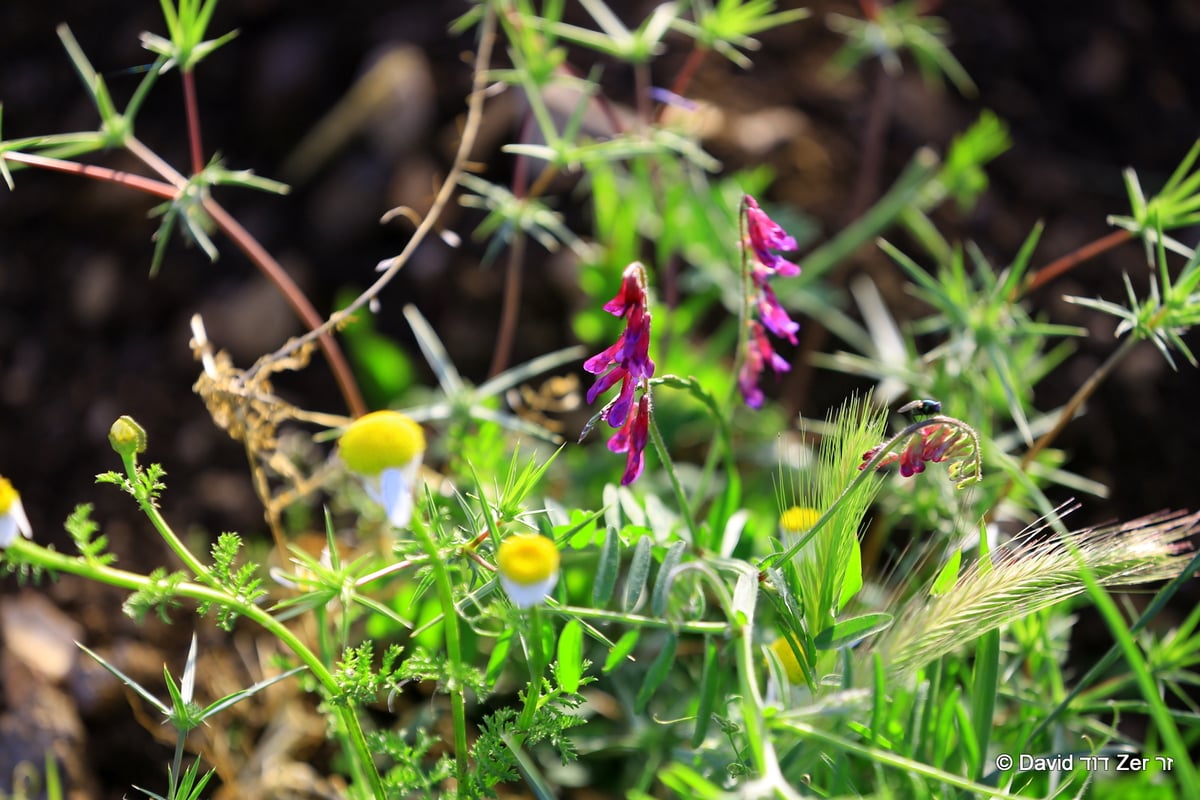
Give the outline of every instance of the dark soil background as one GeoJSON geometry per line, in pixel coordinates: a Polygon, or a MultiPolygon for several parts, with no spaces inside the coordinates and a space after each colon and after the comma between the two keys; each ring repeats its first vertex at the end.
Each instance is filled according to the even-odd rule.
{"type": "MultiPolygon", "coordinates": [[[[17,192],[0,191],[0,471],[19,487],[38,540],[69,548],[61,523],[77,502],[93,502],[122,565],[144,571],[170,561],[127,497],[92,482],[94,474],[120,466],[105,438],[114,418],[129,413],[147,428],[153,457],[168,467],[167,517],[205,537],[227,529],[258,536],[265,530],[240,447],[215,428],[191,388],[198,370],[187,347],[189,316],[202,312],[212,339],[244,365],[302,328],[240,253],[219,239],[223,258],[211,265],[198,250],[173,242],[160,275],[149,280],[153,200],[128,190],[70,176],[25,170],[17,173],[17,192]]],[[[1104,217],[1127,211],[1120,170],[1135,165],[1147,191],[1154,192],[1198,135],[1200,4],[1133,0],[1021,2],[983,0],[940,7],[955,34],[954,51],[980,89],[975,99],[930,90],[910,75],[895,82],[879,187],[885,187],[920,145],[940,151],[985,108],[1010,125],[1015,146],[989,168],[993,187],[971,214],[942,213],[938,219],[1005,264],[1039,218],[1047,228],[1034,260],[1039,266],[1108,232],[1104,217]]],[[[197,72],[207,155],[218,150],[228,164],[275,178],[288,154],[384,48],[410,44],[424,66],[402,76],[391,115],[352,139],[286,198],[228,189],[218,196],[292,273],[323,313],[339,289],[366,287],[379,260],[400,251],[412,227],[376,224],[382,211],[402,203],[423,209],[452,154],[470,75],[461,58],[472,42],[445,32],[466,3],[224,0],[210,30],[242,32],[197,72]]],[[[91,797],[120,797],[134,783],[160,790],[169,753],[91,668],[59,645],[75,637],[159,686],[164,659],[178,672],[189,631],[154,623],[140,629],[119,612],[123,595],[65,578],[37,592],[6,583],[0,617],[7,634],[0,662],[0,789],[23,758],[38,762],[49,741],[65,741],[69,772],[91,797]],[[30,652],[59,654],[67,666],[48,672],[21,659],[30,652]],[[20,632],[48,630],[59,644],[19,643],[20,632]]],[[[840,42],[821,22],[826,11],[861,14],[854,2],[817,2],[812,19],[768,35],[750,73],[711,59],[696,79],[695,93],[726,114],[707,145],[731,168],[767,161],[779,171],[772,198],[818,220],[825,237],[852,218],[874,73],[835,79],[822,69],[840,42]],[[781,109],[787,136],[747,138],[748,116],[781,109]]],[[[1087,499],[1079,524],[1200,505],[1194,466],[1199,439],[1200,376],[1187,365],[1174,374],[1148,345],[1126,362],[1059,442],[1074,455],[1073,468],[1112,487],[1108,500],[1087,499]]],[[[164,31],[156,2],[43,0],[0,5],[0,86],[5,138],[93,128],[96,117],[53,31],[65,21],[122,103],[140,76],[121,72],[150,60],[137,43],[141,30],[164,31]]],[[[433,240],[384,294],[380,328],[408,343],[399,307],[412,300],[426,313],[469,378],[485,378],[499,317],[502,270],[481,270],[477,247],[454,251],[433,240]]],[[[1114,347],[1111,322],[1060,301],[1065,293],[1123,298],[1122,271],[1144,284],[1146,269],[1139,245],[1126,244],[1039,291],[1032,300],[1057,321],[1088,326],[1094,333],[1040,390],[1040,407],[1061,405],[1114,347]]],[[[528,284],[516,360],[571,343],[567,316],[575,295],[559,282],[528,284]]],[[[178,77],[163,77],[137,123],[138,137],[181,169],[187,162],[178,77]]],[[[321,360],[281,388],[307,408],[344,410],[321,360]]],[[[818,371],[789,400],[802,414],[820,417],[851,385],[818,371]]],[[[510,103],[491,108],[476,159],[492,164],[492,178],[508,169],[495,150],[517,123],[510,103]]],[[[842,281],[856,270],[895,274],[883,257],[867,249],[831,280],[842,281]]],[[[668,85],[685,53],[677,48],[660,60],[654,79],[668,85]]],[[[446,225],[467,235],[477,219],[452,208],[446,225]]],[[[617,100],[629,99],[619,70],[605,78],[617,100]]],[[[653,4],[614,2],[630,21],[653,4]]],[[[890,297],[898,314],[920,313],[907,297],[890,297]]],[[[102,163],[136,169],[130,157],[115,153],[102,163]]],[[[814,337],[828,351],[839,343],[814,337]]],[[[530,247],[531,266],[544,255],[530,247]]]]}

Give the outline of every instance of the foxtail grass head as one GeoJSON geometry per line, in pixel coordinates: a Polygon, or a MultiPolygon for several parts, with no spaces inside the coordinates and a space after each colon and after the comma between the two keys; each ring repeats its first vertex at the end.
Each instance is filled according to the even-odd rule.
{"type": "Polygon", "coordinates": [[[1048,531],[1048,524],[1032,527],[962,573],[951,587],[935,595],[931,592],[910,598],[897,613],[895,623],[871,647],[893,674],[905,674],[972,642],[983,634],[1084,592],[1087,586],[1081,576],[1086,569],[1102,587],[1122,586],[1174,578],[1190,559],[1187,538],[1200,530],[1200,514],[1169,513],[1140,518],[1123,524],[1086,529],[1062,535],[1048,531]]]}

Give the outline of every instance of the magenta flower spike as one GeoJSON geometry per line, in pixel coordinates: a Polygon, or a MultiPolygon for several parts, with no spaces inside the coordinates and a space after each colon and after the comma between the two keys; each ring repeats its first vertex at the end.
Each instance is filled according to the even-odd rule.
{"type": "Polygon", "coordinates": [[[644,465],[644,450],[647,442],[650,407],[649,393],[644,391],[637,405],[626,422],[610,439],[607,444],[608,449],[615,453],[627,453],[626,467],[621,480],[621,485],[629,485],[639,477],[644,465]]]}
{"type": "Polygon", "coordinates": [[[799,275],[800,270],[797,265],[772,252],[774,250],[792,251],[798,248],[794,238],[789,235],[760,208],[756,200],[751,195],[745,195],[747,233],[750,244],[759,263],[772,274],[788,277],[799,275]]]}
{"type": "Polygon", "coordinates": [[[758,386],[759,380],[765,367],[769,367],[778,375],[790,370],[789,363],[775,352],[761,324],[756,321],[751,321],[748,345],[738,379],[739,388],[747,405],[753,408],[760,408],[764,400],[764,396],[758,386]]]}
{"type": "Polygon", "coordinates": [[[616,397],[607,404],[599,417],[618,430],[606,444],[611,452],[627,454],[627,464],[620,483],[628,486],[640,476],[644,463],[644,450],[648,437],[650,405],[649,380],[653,375],[655,366],[649,355],[651,315],[647,307],[645,268],[635,261],[625,269],[618,294],[603,306],[604,310],[626,320],[625,328],[615,343],[586,361],[583,366],[586,371],[599,376],[587,393],[587,402],[592,403],[601,394],[620,382],[621,387],[616,397]],[[640,388],[640,396],[635,405],[635,397],[640,388]]]}
{"type": "MultiPolygon", "coordinates": [[[[884,456],[876,466],[876,471],[882,471],[898,462],[900,475],[907,478],[925,471],[927,464],[962,459],[972,454],[975,449],[974,437],[966,429],[950,424],[943,423],[924,427],[909,436],[903,449],[898,453],[893,451],[884,456]]],[[[865,469],[869,462],[876,456],[883,445],[872,448],[864,453],[859,469],[865,469]]]]}
{"type": "Polygon", "coordinates": [[[742,365],[738,377],[738,387],[747,405],[752,408],[760,408],[765,398],[758,384],[765,367],[769,366],[777,376],[790,370],[789,363],[775,352],[765,330],[796,345],[799,324],[792,320],[779,301],[768,281],[775,276],[792,277],[800,274],[800,267],[779,255],[776,251],[797,249],[797,242],[762,210],[753,196],[745,195],[743,202],[745,225],[744,251],[752,257],[748,268],[752,286],[747,303],[756,317],[749,320],[742,365]]]}

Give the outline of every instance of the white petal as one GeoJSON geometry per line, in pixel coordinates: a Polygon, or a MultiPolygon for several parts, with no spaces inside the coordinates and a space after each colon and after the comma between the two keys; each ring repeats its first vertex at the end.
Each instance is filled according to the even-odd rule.
{"type": "Polygon", "coordinates": [[[18,532],[26,538],[32,538],[32,530],[19,496],[12,501],[7,512],[0,516],[0,550],[9,547],[16,539],[18,532]]]}
{"type": "Polygon", "coordinates": [[[0,516],[0,549],[6,548],[10,546],[16,538],[18,530],[17,523],[11,511],[0,516]]]}
{"type": "Polygon", "coordinates": [[[399,468],[387,468],[380,475],[365,481],[366,490],[371,497],[384,508],[388,518],[392,525],[398,528],[403,528],[407,526],[411,518],[413,506],[412,493],[412,481],[406,471],[399,468]]]}
{"type": "Polygon", "coordinates": [[[559,572],[555,571],[546,580],[531,584],[520,584],[511,580],[501,573],[499,577],[501,584],[514,606],[518,608],[526,608],[543,602],[553,589],[557,582],[559,572]]]}

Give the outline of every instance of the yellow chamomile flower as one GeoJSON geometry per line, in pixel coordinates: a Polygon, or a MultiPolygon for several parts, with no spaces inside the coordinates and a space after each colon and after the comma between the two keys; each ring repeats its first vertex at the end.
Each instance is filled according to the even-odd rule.
{"type": "Polygon", "coordinates": [[[800,684],[805,678],[800,664],[790,644],[786,638],[780,637],[770,644],[769,647],[779,659],[785,671],[788,681],[793,684],[800,684]]]}
{"type": "Polygon", "coordinates": [[[779,526],[784,533],[795,535],[803,533],[811,529],[820,518],[822,513],[815,509],[806,507],[793,506],[781,513],[779,520],[779,526]]]}
{"type": "Polygon", "coordinates": [[[496,558],[500,582],[514,605],[519,608],[527,608],[543,601],[553,589],[558,579],[560,555],[553,541],[539,534],[518,534],[506,538],[499,547],[496,558]]]}
{"type": "Polygon", "coordinates": [[[8,479],[0,475],[0,549],[9,547],[15,540],[18,532],[26,538],[32,538],[31,528],[23,507],[19,494],[8,479]]]}
{"type": "Polygon", "coordinates": [[[420,425],[406,415],[396,411],[384,410],[367,414],[351,423],[341,437],[339,444],[341,459],[349,469],[359,475],[369,496],[383,507],[391,524],[401,528],[407,526],[412,514],[414,486],[426,446],[424,432],[420,425]]]}

